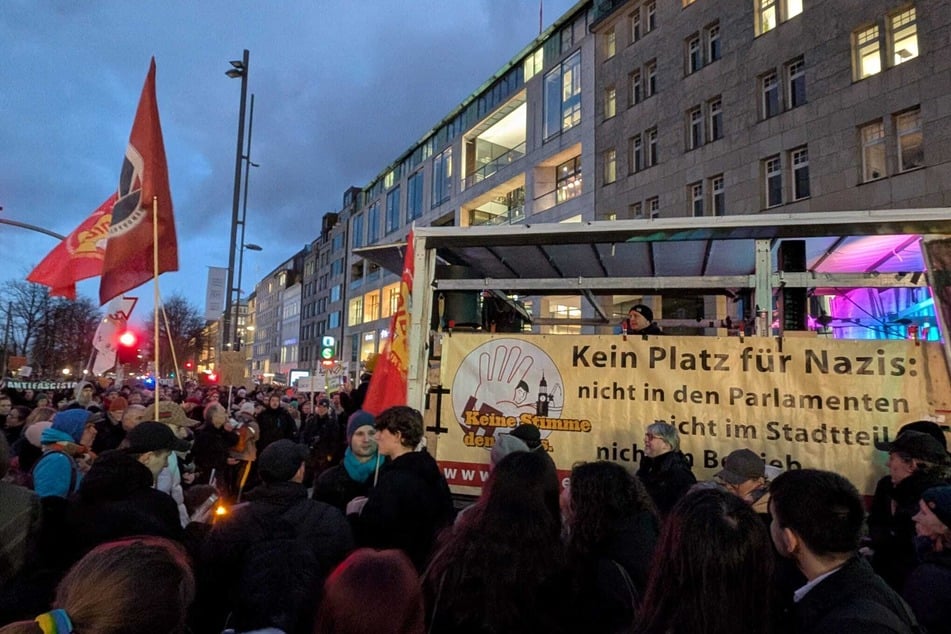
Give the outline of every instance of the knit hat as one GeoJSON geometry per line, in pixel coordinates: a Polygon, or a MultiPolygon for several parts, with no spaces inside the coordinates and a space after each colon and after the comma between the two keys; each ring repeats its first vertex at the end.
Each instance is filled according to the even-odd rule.
{"type": "Polygon", "coordinates": [[[349,417],[346,430],[346,435],[348,446],[351,441],[353,435],[360,427],[368,425],[372,427],[375,426],[375,419],[373,415],[361,409],[356,411],[349,417]]]}
{"type": "Polygon", "coordinates": [[[529,451],[528,445],[523,441],[511,433],[497,435],[490,453],[490,466],[493,468],[506,456],[512,453],[525,452],[529,451]]]}
{"type": "Polygon", "coordinates": [[[291,480],[308,456],[308,451],[306,447],[287,439],[281,439],[269,444],[258,457],[258,468],[261,478],[266,482],[285,482],[291,480]]]}
{"type": "Polygon", "coordinates": [[[635,312],[640,314],[649,322],[653,322],[653,314],[651,309],[647,306],[643,304],[637,304],[630,308],[628,312],[635,312]]]}
{"type": "Polygon", "coordinates": [[[51,428],[67,434],[73,438],[76,443],[79,443],[84,431],[85,426],[88,421],[91,413],[84,409],[70,409],[58,412],[54,416],[51,428]]]}
{"type": "Polygon", "coordinates": [[[749,449],[739,449],[732,452],[724,459],[723,469],[714,476],[729,484],[738,485],[749,480],[758,478],[765,477],[765,460],[749,449]]]}
{"type": "Polygon", "coordinates": [[[317,406],[327,407],[329,408],[331,403],[329,399],[325,398],[322,398],[317,401],[317,406]]]}
{"type": "Polygon", "coordinates": [[[251,401],[244,401],[240,406],[238,412],[241,414],[245,414],[253,416],[255,411],[255,403],[251,401]]]}
{"type": "Polygon", "coordinates": [[[178,404],[171,401],[161,401],[148,405],[145,410],[143,420],[155,421],[181,427],[191,427],[199,424],[199,421],[188,418],[183,408],[178,404]]]}
{"type": "Polygon", "coordinates": [[[891,443],[881,442],[875,442],[876,448],[891,453],[895,452],[905,454],[911,458],[946,465],[949,461],[948,453],[938,440],[926,433],[910,430],[902,431],[891,443]]]}
{"type": "Polygon", "coordinates": [[[928,489],[923,493],[921,498],[929,508],[945,526],[951,528],[951,486],[944,485],[928,489]]]}
{"type": "Polygon", "coordinates": [[[128,400],[121,396],[115,396],[110,402],[108,407],[108,411],[111,412],[124,411],[128,406],[128,400]]]}

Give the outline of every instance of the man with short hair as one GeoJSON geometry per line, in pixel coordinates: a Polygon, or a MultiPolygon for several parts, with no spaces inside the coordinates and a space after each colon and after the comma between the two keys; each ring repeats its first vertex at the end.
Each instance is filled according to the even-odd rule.
{"type": "Polygon", "coordinates": [[[291,416],[282,404],[280,393],[273,393],[267,398],[267,408],[258,414],[257,419],[260,430],[260,436],[258,440],[258,450],[262,451],[271,443],[282,438],[295,439],[296,425],[291,416]]]}
{"type": "Polygon", "coordinates": [[[215,524],[204,543],[199,566],[199,603],[204,621],[199,631],[220,631],[226,615],[231,612],[230,625],[240,632],[270,627],[289,632],[312,632],[311,619],[325,578],[352,549],[354,544],[349,525],[341,512],[327,504],[307,498],[307,490],[302,483],[307,449],[289,439],[279,439],[259,453],[257,465],[263,483],[246,494],[247,503],[234,508],[227,520],[215,524]]]}
{"type": "Polygon", "coordinates": [[[907,604],[872,569],[868,562],[857,553],[864,520],[864,508],[856,488],[840,474],[812,469],[789,470],[779,476],[770,484],[771,537],[780,554],[794,560],[808,582],[794,593],[795,632],[848,634],[907,633],[917,631],[917,623],[907,604]]]}
{"type": "Polygon", "coordinates": [[[347,447],[342,462],[320,473],[314,486],[313,499],[325,502],[345,512],[349,502],[355,498],[367,495],[374,484],[383,459],[378,453],[375,438],[375,419],[370,413],[358,409],[349,419],[346,430],[347,447]]]}
{"type": "Polygon", "coordinates": [[[140,424],[130,431],[120,449],[104,452],[96,461],[83,479],[76,495],[71,498],[67,515],[67,524],[78,555],[99,544],[132,535],[154,535],[181,540],[183,535],[177,505],[169,495],[153,488],[158,475],[166,465],[171,451],[187,451],[188,443],[178,438],[165,424],[149,421],[140,424]]]}

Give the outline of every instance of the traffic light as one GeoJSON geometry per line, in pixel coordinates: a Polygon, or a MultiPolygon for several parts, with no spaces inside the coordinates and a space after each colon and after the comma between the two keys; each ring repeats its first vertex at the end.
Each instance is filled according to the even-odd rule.
{"type": "Polygon", "coordinates": [[[194,365],[193,361],[189,360],[185,361],[185,366],[184,366],[187,371],[190,371],[194,369],[194,365]]]}
{"type": "Polygon", "coordinates": [[[138,337],[136,333],[130,330],[125,330],[120,333],[117,339],[117,362],[121,364],[132,363],[137,359],[138,353],[138,337]]]}
{"type": "Polygon", "coordinates": [[[328,336],[324,335],[321,339],[319,354],[321,365],[326,367],[334,364],[336,351],[335,348],[335,338],[332,336],[328,336]]]}

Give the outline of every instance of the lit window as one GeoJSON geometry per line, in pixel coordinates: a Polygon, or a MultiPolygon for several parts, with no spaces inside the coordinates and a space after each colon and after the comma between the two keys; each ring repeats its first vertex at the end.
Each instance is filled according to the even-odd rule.
{"type": "Polygon", "coordinates": [[[923,137],[921,125],[920,110],[917,108],[911,111],[898,115],[895,122],[898,140],[899,160],[899,171],[905,171],[923,166],[923,137]]]}
{"type": "Polygon", "coordinates": [[[764,160],[765,194],[765,206],[769,208],[781,205],[783,201],[781,161],[780,157],[777,155],[764,160]]]}
{"type": "Polygon", "coordinates": [[[882,68],[881,59],[881,51],[880,33],[878,25],[874,25],[858,31],[854,35],[855,61],[856,70],[855,75],[857,79],[863,79],[880,72],[882,68]]]}
{"type": "Polygon", "coordinates": [[[683,7],[686,7],[694,3],[696,1],[694,0],[683,0],[683,7]]]}
{"type": "Polygon", "coordinates": [[[616,115],[616,88],[612,86],[605,89],[604,98],[604,119],[610,119],[616,115]]]}
{"type": "Polygon", "coordinates": [[[703,187],[702,183],[698,182],[688,186],[688,190],[690,198],[690,211],[694,217],[699,217],[704,215],[704,210],[703,187]]]}
{"type": "Polygon", "coordinates": [[[785,13],[784,20],[787,20],[800,14],[803,12],[803,0],[786,0],[785,5],[785,13]]]}
{"type": "Polygon", "coordinates": [[[805,148],[799,148],[791,151],[793,200],[801,200],[810,197],[808,150],[805,148]]]}
{"type": "Polygon", "coordinates": [[[706,30],[707,63],[711,63],[720,59],[721,55],[720,28],[718,23],[709,26],[706,30]]]}
{"type": "Polygon", "coordinates": [[[702,67],[701,40],[699,34],[695,34],[688,39],[687,44],[687,74],[694,73],[702,67]]]}
{"type": "Polygon", "coordinates": [[[774,70],[761,77],[762,109],[763,118],[768,118],[776,115],[780,113],[779,83],[777,74],[774,70]]]}
{"type": "Polygon", "coordinates": [[[364,306],[365,306],[363,319],[364,323],[370,322],[380,318],[380,307],[381,296],[379,291],[375,291],[367,294],[364,299],[364,306]]]}
{"type": "Polygon", "coordinates": [[[582,193],[582,181],[581,160],[580,156],[569,160],[556,167],[556,202],[560,203],[578,196],[582,193]]]}
{"type": "Polygon", "coordinates": [[[646,203],[650,219],[656,219],[659,215],[659,198],[657,197],[647,199],[646,203]]]}
{"type": "Polygon", "coordinates": [[[777,0],[755,0],[757,12],[757,36],[773,29],[778,25],[778,13],[777,0]]]}
{"type": "Polygon", "coordinates": [[[884,125],[882,121],[878,121],[866,125],[861,128],[863,175],[862,181],[867,182],[886,177],[886,154],[884,125]]]}
{"type": "Polygon", "coordinates": [[[721,216],[725,215],[725,202],[724,179],[721,174],[710,179],[711,184],[713,215],[716,216],[721,216]]]}
{"type": "Polygon", "coordinates": [[[613,29],[605,35],[605,58],[608,59],[614,57],[616,53],[616,33],[613,29]]]}
{"type": "Polygon", "coordinates": [[[689,111],[687,116],[688,120],[688,149],[695,149],[701,146],[704,140],[703,127],[703,114],[702,109],[698,106],[689,111]]]}
{"type": "Polygon", "coordinates": [[[645,168],[644,161],[642,138],[640,134],[639,134],[632,137],[630,141],[630,164],[634,173],[645,168]]]}
{"type": "Polygon", "coordinates": [[[616,150],[612,148],[604,152],[604,183],[609,184],[615,182],[617,174],[616,157],[616,150]]]}
{"type": "Polygon", "coordinates": [[[647,131],[647,158],[648,166],[653,166],[659,163],[658,150],[657,129],[654,128],[647,131]]]}
{"type": "Polygon", "coordinates": [[[645,85],[645,97],[650,97],[656,94],[657,90],[656,76],[657,72],[657,66],[656,59],[647,63],[645,67],[646,80],[645,85]]]}
{"type": "Polygon", "coordinates": [[[722,101],[720,97],[716,97],[708,102],[709,129],[708,132],[710,141],[715,141],[723,138],[723,122],[722,101]]]}
{"type": "Polygon", "coordinates": [[[630,84],[631,88],[630,101],[631,105],[639,103],[643,100],[643,95],[642,76],[640,70],[636,70],[630,74],[630,84]]]}
{"type": "Polygon", "coordinates": [[[786,87],[787,107],[791,109],[805,104],[806,100],[805,69],[804,59],[799,58],[786,65],[786,87]]]}
{"type": "Polygon", "coordinates": [[[646,32],[652,32],[656,27],[656,1],[652,1],[646,4],[646,32]]]}
{"type": "Polygon", "coordinates": [[[350,300],[348,314],[348,325],[353,326],[358,325],[363,322],[363,296],[350,300]]]}
{"type": "Polygon", "coordinates": [[[892,65],[897,65],[910,60],[918,56],[918,50],[916,16],[916,11],[913,6],[889,17],[890,33],[890,47],[893,54],[892,65]]]}

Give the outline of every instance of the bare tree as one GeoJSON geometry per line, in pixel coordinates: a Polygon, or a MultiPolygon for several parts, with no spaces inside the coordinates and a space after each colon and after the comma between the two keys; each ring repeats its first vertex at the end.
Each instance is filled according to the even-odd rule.
{"type": "MultiPolygon", "coordinates": [[[[205,321],[199,309],[193,305],[182,295],[174,294],[163,302],[165,312],[167,316],[169,329],[180,371],[186,358],[196,358],[202,347],[202,331],[205,325],[205,321]]],[[[159,318],[160,334],[159,376],[166,376],[175,369],[169,345],[169,337],[166,333],[165,322],[160,310],[159,318]]],[[[152,346],[152,334],[154,330],[154,319],[151,314],[146,324],[150,349],[152,346]]]]}
{"type": "Polygon", "coordinates": [[[101,316],[98,308],[87,297],[81,297],[75,301],[58,298],[51,300],[42,320],[37,326],[31,348],[31,359],[49,376],[63,368],[69,368],[78,376],[86,366],[91,355],[93,338],[101,316]]]}
{"type": "Polygon", "coordinates": [[[45,286],[22,280],[9,280],[0,287],[0,299],[3,303],[3,318],[5,324],[8,311],[11,316],[11,353],[18,353],[22,354],[27,351],[39,328],[46,318],[51,302],[49,294],[49,289],[45,286]]]}

